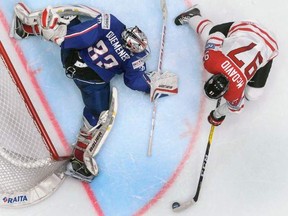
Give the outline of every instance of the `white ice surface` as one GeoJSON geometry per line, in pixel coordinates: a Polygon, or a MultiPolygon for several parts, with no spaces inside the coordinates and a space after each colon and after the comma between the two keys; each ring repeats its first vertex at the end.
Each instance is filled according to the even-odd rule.
{"type": "MultiPolygon", "coordinates": [[[[185,133],[186,126],[179,125],[187,120],[188,124],[193,129],[200,114],[200,130],[193,145],[193,150],[189,158],[171,186],[143,211],[143,215],[160,216],[164,215],[223,216],[286,216],[288,212],[287,198],[288,190],[288,137],[287,130],[288,112],[286,107],[288,103],[286,74],[288,50],[287,41],[288,29],[286,21],[287,2],[278,0],[272,2],[267,0],[218,0],[194,1],[193,4],[199,4],[203,15],[212,20],[215,24],[228,21],[248,19],[258,20],[274,32],[277,38],[280,52],[274,62],[264,95],[259,101],[246,103],[245,109],[241,114],[228,117],[221,127],[216,128],[199,200],[196,205],[180,213],[172,213],[171,204],[175,201],[185,201],[192,198],[195,193],[208,137],[209,127],[205,117],[215,105],[214,101],[204,100],[205,109],[198,113],[200,100],[202,93],[200,88],[202,84],[201,67],[201,49],[195,34],[188,26],[178,27],[173,26],[173,18],[185,9],[191,2],[167,0],[169,14],[164,65],[164,69],[176,71],[180,79],[180,91],[179,96],[159,102],[159,111],[155,146],[152,158],[147,159],[145,153],[150,127],[151,106],[144,95],[132,92],[123,85],[120,77],[113,82],[121,91],[122,105],[113,133],[120,134],[122,130],[129,131],[140,114],[148,119],[131,132],[139,140],[137,144],[125,131],[123,140],[113,135],[110,142],[102,151],[99,159],[103,172],[92,187],[106,216],[141,214],[137,211],[153,198],[149,192],[151,186],[152,194],[156,194],[171,176],[175,168],[174,161],[179,162],[185,146],[194,137],[184,136],[178,143],[180,150],[172,142],[169,148],[160,140],[170,143],[168,135],[163,128],[179,127],[178,135],[185,133]],[[119,194],[115,193],[119,198],[117,202],[104,192],[109,187],[113,190],[119,190],[119,194]],[[149,169],[158,165],[159,174],[149,175],[149,169]],[[133,190],[134,186],[139,188],[142,184],[146,184],[142,191],[133,190]],[[188,100],[184,107],[179,107],[184,100],[188,100]],[[138,181],[145,179],[141,184],[136,184],[134,180],[138,181]],[[131,166],[126,167],[126,161],[131,161],[131,166]],[[172,117],[179,115],[179,121],[172,117]],[[125,117],[124,112],[131,113],[125,117]],[[182,117],[182,112],[188,118],[182,117]],[[169,113],[162,114],[169,109],[169,113]],[[119,143],[112,142],[118,139],[119,143]],[[116,165],[115,158],[119,159],[116,165]],[[119,185],[124,188],[117,189],[119,185]]],[[[83,184],[75,180],[67,179],[58,191],[46,200],[32,207],[20,209],[0,209],[0,216],[33,216],[64,215],[74,216],[83,215],[101,215],[92,202],[83,184]]],[[[148,64],[149,69],[156,69],[161,26],[161,17],[157,0],[139,1],[134,0],[112,1],[87,1],[80,2],[98,6],[104,10],[115,14],[130,26],[136,24],[149,30],[148,35],[151,39],[151,48],[154,53],[148,64]]],[[[81,102],[79,94],[72,83],[59,75],[62,84],[74,93],[68,101],[76,106],[70,106],[73,111],[63,114],[66,108],[50,102],[52,109],[63,109],[62,115],[54,112],[69,143],[75,139],[81,118],[81,102]]],[[[33,45],[28,41],[20,41],[20,45],[36,49],[40,46],[56,55],[58,53],[55,47],[47,45],[46,42],[33,40],[33,45]]],[[[37,2],[29,0],[24,2],[36,10],[48,4],[55,5],[79,2],[62,0],[37,2]]],[[[0,35],[11,56],[13,52],[13,46],[3,30],[0,35]]],[[[41,57],[36,56],[33,63],[26,49],[26,57],[30,65],[43,66],[41,57]]],[[[7,1],[1,0],[0,4],[6,10],[11,10],[16,1],[7,1]]],[[[9,23],[11,13],[0,10],[9,23]]],[[[43,86],[44,90],[57,88],[58,80],[55,85],[43,86]]],[[[60,92],[57,100],[66,99],[67,95],[60,92]]],[[[54,67],[62,67],[59,62],[54,67]]],[[[54,98],[48,93],[46,98],[54,98]]],[[[40,83],[45,83],[39,78],[40,83]]]]}

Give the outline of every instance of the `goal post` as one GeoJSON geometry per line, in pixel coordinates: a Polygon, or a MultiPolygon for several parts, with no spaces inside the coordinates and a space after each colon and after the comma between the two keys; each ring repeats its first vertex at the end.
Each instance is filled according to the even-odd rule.
{"type": "Polygon", "coordinates": [[[64,170],[68,157],[60,157],[49,136],[30,98],[1,41],[0,42],[0,207],[15,207],[28,206],[44,199],[53,193],[63,181],[65,179],[64,170]]]}

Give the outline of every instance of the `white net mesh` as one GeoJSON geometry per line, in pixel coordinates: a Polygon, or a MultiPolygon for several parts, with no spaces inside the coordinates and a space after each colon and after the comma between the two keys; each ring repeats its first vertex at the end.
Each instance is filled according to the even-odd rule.
{"type": "Polygon", "coordinates": [[[10,194],[28,191],[32,189],[54,173],[62,173],[63,165],[64,161],[57,162],[51,158],[55,158],[47,146],[47,142],[43,139],[39,128],[36,124],[30,110],[23,99],[23,95],[20,91],[21,88],[16,88],[14,77],[12,81],[11,69],[9,69],[3,57],[0,52],[0,135],[0,194],[10,194]]]}

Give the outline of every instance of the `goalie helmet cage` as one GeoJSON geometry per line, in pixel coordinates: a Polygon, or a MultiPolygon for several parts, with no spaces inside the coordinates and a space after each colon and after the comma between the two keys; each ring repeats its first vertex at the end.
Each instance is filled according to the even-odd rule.
{"type": "Polygon", "coordinates": [[[64,179],[64,167],[66,160],[58,155],[56,150],[51,141],[48,134],[39,117],[3,45],[0,40],[0,125],[0,207],[17,207],[28,206],[40,201],[52,194],[62,182],[64,179]]]}

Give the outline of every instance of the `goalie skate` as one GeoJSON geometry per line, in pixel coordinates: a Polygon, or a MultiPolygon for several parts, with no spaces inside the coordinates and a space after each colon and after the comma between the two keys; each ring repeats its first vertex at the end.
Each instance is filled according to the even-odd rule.
{"type": "Polygon", "coordinates": [[[67,175],[82,181],[86,182],[91,183],[95,176],[90,173],[88,169],[86,167],[84,163],[74,158],[72,159],[71,159],[70,163],[68,163],[66,172],[64,173],[67,175]]]}
{"type": "Polygon", "coordinates": [[[65,174],[81,180],[87,182],[91,182],[95,176],[97,176],[99,170],[96,162],[94,158],[97,155],[105,141],[114,123],[115,118],[117,113],[118,105],[117,91],[115,87],[112,90],[112,96],[109,110],[103,111],[100,116],[97,125],[93,127],[86,125],[89,124],[84,118],[84,125],[79,135],[77,144],[75,146],[73,155],[74,155],[67,167],[65,174]]]}
{"type": "Polygon", "coordinates": [[[11,33],[10,33],[12,37],[14,37],[16,39],[23,39],[28,37],[29,35],[30,34],[26,32],[23,27],[23,24],[20,19],[16,16],[14,16],[13,21],[12,27],[13,26],[11,29],[11,33]]]}
{"type": "Polygon", "coordinates": [[[29,8],[24,4],[23,3],[19,3],[15,5],[14,10],[14,14],[10,31],[10,37],[13,37],[17,39],[22,39],[28,37],[29,35],[24,29],[23,25],[29,23],[27,24],[32,25],[33,22],[34,24],[34,19],[32,20],[29,19],[30,13],[31,13],[29,8]]]}

